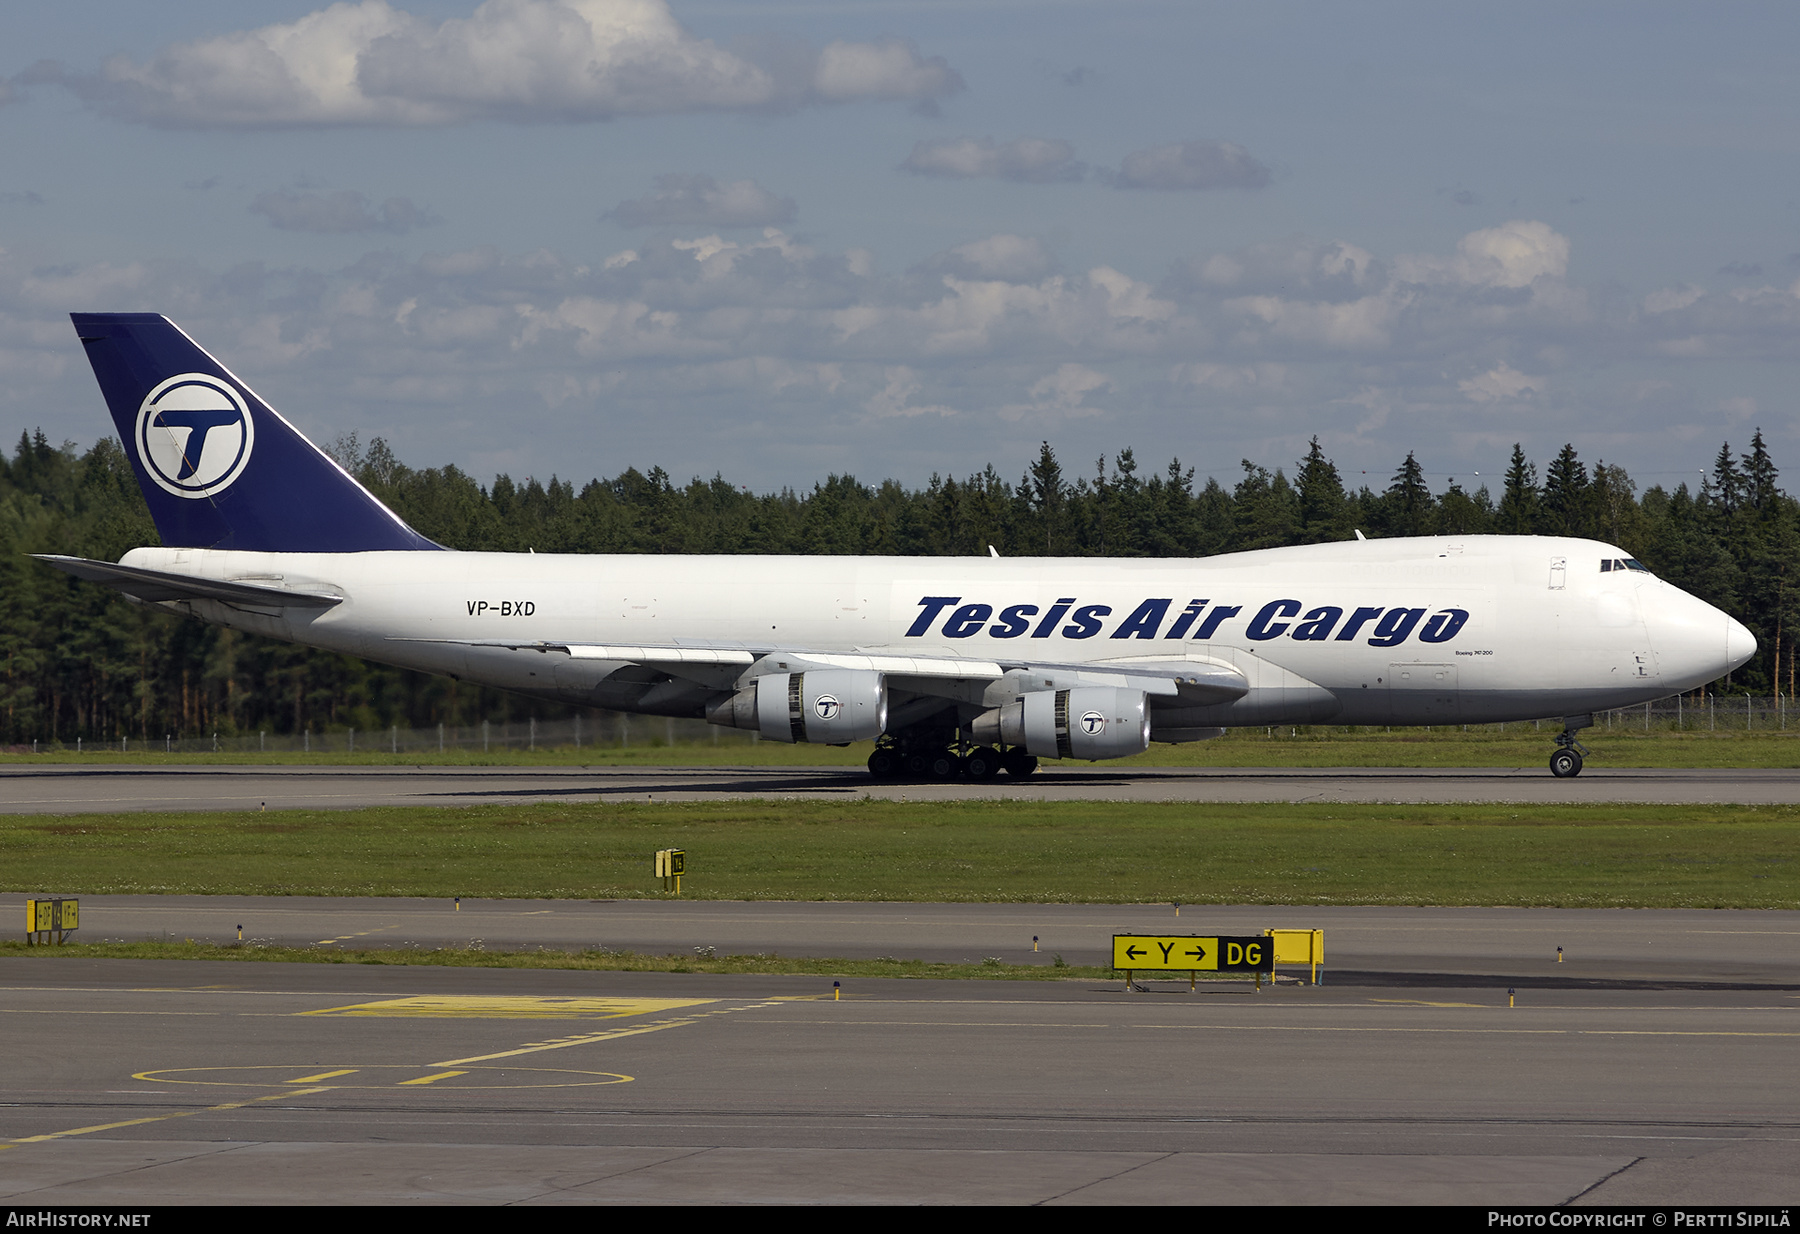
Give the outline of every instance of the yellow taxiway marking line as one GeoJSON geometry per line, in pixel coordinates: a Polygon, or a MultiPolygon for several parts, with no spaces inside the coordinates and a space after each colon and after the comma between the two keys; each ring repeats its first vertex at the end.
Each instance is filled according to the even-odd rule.
{"type": "Polygon", "coordinates": [[[430,1065],[447,1067],[521,1056],[534,1053],[567,1048],[660,1031],[694,1023],[696,1018],[688,1017],[644,1025],[527,1044],[517,1048],[481,1055],[438,1062],[430,1065]]]}
{"type": "Polygon", "coordinates": [[[209,1106],[202,1109],[182,1111],[77,1128],[32,1136],[18,1137],[0,1145],[0,1150],[26,1144],[54,1141],[67,1138],[214,1112],[220,1112],[243,1108],[252,1104],[329,1091],[330,1086],[319,1086],[209,1106]]]}
{"type": "MultiPolygon", "coordinates": [[[[640,1025],[554,1039],[543,1042],[528,1043],[517,1048],[482,1055],[437,1062],[433,1066],[452,1067],[521,1056],[527,1054],[574,1047],[660,1031],[692,1024],[710,1016],[727,1015],[746,1010],[766,1009],[778,1004],[766,1001],[731,1007],[724,1007],[687,1016],[640,1025]]],[[[717,1000],[666,1000],[702,1003],[717,1000]]]]}
{"type": "MultiPolygon", "coordinates": [[[[523,1045],[515,1049],[428,1064],[437,1067],[448,1068],[639,1035],[692,1024],[707,1016],[731,1014],[743,1010],[764,1009],[779,1005],[769,1000],[641,1025],[523,1045]]],[[[223,1103],[196,1110],[188,1110],[17,1138],[0,1144],[0,1151],[22,1144],[38,1143],[209,1113],[240,1109],[253,1104],[330,1091],[333,1085],[316,1085],[239,1101],[223,1103]]],[[[606,1002],[616,1007],[619,1003],[659,1004],[632,1011],[614,1011],[613,1015],[629,1015],[676,1006],[696,1006],[718,1001],[709,999],[639,1000],[564,1000],[574,1002],[606,1002]]],[[[468,1073],[464,1070],[448,1070],[405,1081],[401,1085],[424,1085],[468,1073]]],[[[353,1074],[357,1069],[345,1069],[287,1081],[296,1084],[353,1074]]],[[[360,1008],[346,1008],[339,1011],[352,1011],[360,1008]]]]}
{"type": "Polygon", "coordinates": [[[526,1019],[611,1019],[674,1010],[713,1003],[716,999],[672,998],[600,998],[466,995],[458,996],[420,995],[307,1011],[296,1014],[364,1017],[526,1019]]]}
{"type": "Polygon", "coordinates": [[[400,924],[396,923],[359,932],[347,934],[333,938],[317,940],[317,945],[324,945],[363,937],[373,934],[400,928],[400,924]]]}
{"type": "MultiPolygon", "coordinates": [[[[358,1075],[365,1081],[357,1084],[346,1080],[305,1091],[376,1091],[409,1084],[428,1083],[468,1075],[477,1082],[457,1086],[458,1091],[591,1086],[633,1082],[634,1077],[622,1073],[536,1067],[508,1066],[449,1071],[422,1077],[418,1074],[428,1063],[383,1063],[329,1073],[341,1076],[358,1075]],[[377,1073],[408,1072],[410,1079],[387,1080],[377,1073]],[[474,1070],[495,1073],[491,1076],[473,1076],[474,1070]],[[482,1079],[496,1079],[510,1082],[480,1083],[482,1079]]],[[[272,1088],[281,1089],[283,1081],[265,1077],[264,1073],[293,1069],[268,1065],[168,1069],[135,1073],[133,1079],[161,1084],[272,1088]]]]}
{"type": "Polygon", "coordinates": [[[1400,999],[1370,999],[1371,1003],[1381,1004],[1423,1006],[1443,1008],[1477,1008],[1493,1006],[1489,1004],[1478,1004],[1462,1002],[1444,1002],[1424,1000],[1400,999]]]}
{"type": "Polygon", "coordinates": [[[427,1085],[439,1080],[447,1079],[462,1075],[468,1074],[467,1070],[449,1070],[426,1076],[398,1082],[403,1086],[420,1085],[427,1085]]]}

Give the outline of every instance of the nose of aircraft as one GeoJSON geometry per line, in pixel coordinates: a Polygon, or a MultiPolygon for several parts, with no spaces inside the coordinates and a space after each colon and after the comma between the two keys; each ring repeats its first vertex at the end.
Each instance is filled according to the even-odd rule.
{"type": "Polygon", "coordinates": [[[1742,624],[1714,606],[1664,583],[1654,599],[1646,599],[1644,615],[1665,683],[1673,688],[1690,689],[1722,677],[1750,659],[1758,648],[1754,635],[1742,624]]]}
{"type": "Polygon", "coordinates": [[[1734,670],[1752,657],[1757,649],[1757,642],[1753,634],[1741,623],[1727,615],[1722,614],[1726,628],[1725,647],[1726,671],[1734,670]]]}

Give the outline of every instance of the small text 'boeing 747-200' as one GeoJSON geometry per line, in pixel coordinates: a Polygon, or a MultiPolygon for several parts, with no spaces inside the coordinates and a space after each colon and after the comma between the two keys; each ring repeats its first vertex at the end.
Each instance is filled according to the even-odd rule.
{"type": "Polygon", "coordinates": [[[150,603],[237,629],[574,704],[712,721],[784,742],[877,742],[868,767],[878,778],[1030,775],[1042,758],[1115,759],[1143,752],[1151,741],[1195,742],[1234,726],[1283,724],[1430,725],[1558,718],[1565,724],[1549,763],[1559,777],[1582,769],[1575,734],[1596,711],[1647,702],[1711,682],[1752,657],[1755,638],[1729,615],[1656,578],[1618,546],[1578,539],[1478,536],[1349,541],[1185,559],[553,555],[448,551],[418,534],[165,317],[152,314],[75,314],[73,319],[161,536],[162,547],[132,549],[118,564],[49,555],[50,565],[150,603]]]}

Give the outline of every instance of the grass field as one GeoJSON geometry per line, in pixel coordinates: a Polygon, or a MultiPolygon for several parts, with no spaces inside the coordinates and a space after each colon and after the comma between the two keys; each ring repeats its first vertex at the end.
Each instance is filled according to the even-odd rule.
{"type": "MultiPolygon", "coordinates": [[[[286,947],[250,944],[217,945],[191,942],[69,943],[59,946],[29,946],[22,941],[0,941],[0,957],[164,959],[637,972],[664,972],[744,975],[809,975],[824,978],[886,978],[1019,980],[1110,979],[1121,975],[1107,967],[1068,965],[1057,955],[1043,954],[1039,963],[1005,963],[997,957],[978,963],[940,963],[894,958],[865,960],[823,957],[784,957],[772,954],[711,956],[678,953],[662,955],[604,950],[563,951],[544,949],[511,952],[466,948],[386,948],[286,947]]],[[[1252,981],[1244,974],[1198,974],[1200,980],[1252,981]]],[[[1147,980],[1164,980],[1162,974],[1145,974],[1147,980]]]]}
{"type": "MultiPolygon", "coordinates": [[[[1538,729],[1529,724],[1451,728],[1352,729],[1320,726],[1237,729],[1216,740],[1180,745],[1154,745],[1145,753],[1108,766],[1185,767],[1369,767],[1537,767],[1546,764],[1559,725],[1547,721],[1538,729]]],[[[456,750],[403,753],[163,753],[136,745],[124,756],[113,746],[40,754],[0,753],[0,768],[37,763],[227,765],[659,766],[663,765],[862,766],[873,746],[866,742],[842,748],[818,745],[701,741],[601,747],[479,751],[456,750]]],[[[1795,730],[1679,730],[1660,726],[1648,732],[1623,725],[1582,731],[1593,766],[1786,768],[1800,766],[1800,719],[1795,730]]]]}
{"type": "Polygon", "coordinates": [[[862,801],[755,801],[670,804],[545,804],[448,809],[420,807],[321,812],[15,816],[0,820],[0,880],[8,891],[41,894],[145,893],[600,898],[654,898],[662,895],[650,862],[655,849],[674,846],[688,852],[688,899],[1580,906],[1584,907],[1798,908],[1800,896],[1800,807],[1684,806],[1327,805],[973,801],[926,803],[862,801]]]}

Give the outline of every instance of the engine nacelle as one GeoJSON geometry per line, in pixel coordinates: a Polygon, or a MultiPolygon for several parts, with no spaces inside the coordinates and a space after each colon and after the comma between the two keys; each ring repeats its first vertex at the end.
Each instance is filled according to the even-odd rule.
{"type": "Polygon", "coordinates": [[[1151,730],[1149,709],[1145,692],[1105,687],[1086,687],[1066,690],[1032,692],[977,718],[972,727],[976,739],[1024,748],[1028,754],[1039,757],[1100,760],[1124,757],[1147,750],[1151,730]]]}
{"type": "Polygon", "coordinates": [[[708,722],[724,726],[758,730],[765,739],[790,743],[799,742],[837,744],[878,738],[886,728],[887,696],[883,674],[852,669],[766,674],[708,712],[708,722]]]}

